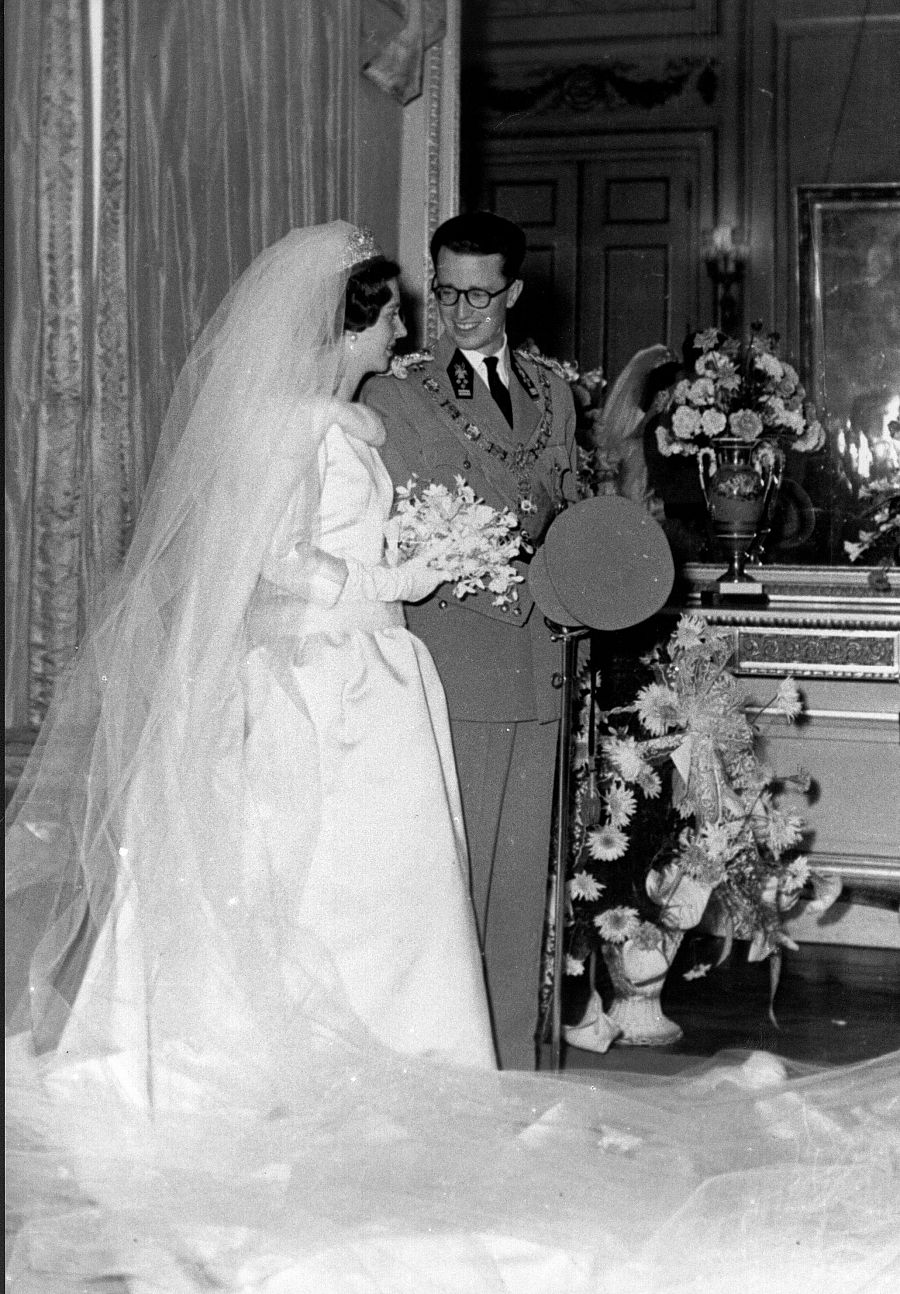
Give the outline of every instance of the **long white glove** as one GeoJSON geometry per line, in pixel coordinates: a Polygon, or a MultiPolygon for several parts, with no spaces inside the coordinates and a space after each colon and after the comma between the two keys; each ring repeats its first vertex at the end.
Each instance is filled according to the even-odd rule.
{"type": "Polygon", "coordinates": [[[360,598],[371,601],[391,602],[395,601],[418,602],[430,595],[438,586],[449,578],[447,572],[427,566],[421,558],[414,558],[394,566],[385,565],[367,566],[352,559],[346,559],[348,577],[342,594],[343,598],[360,598]]]}

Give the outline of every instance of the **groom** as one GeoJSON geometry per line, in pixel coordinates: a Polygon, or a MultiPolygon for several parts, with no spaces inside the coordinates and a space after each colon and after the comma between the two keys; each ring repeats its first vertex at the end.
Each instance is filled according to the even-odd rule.
{"type": "MultiPolygon", "coordinates": [[[[545,910],[559,706],[558,648],[523,582],[513,608],[495,607],[488,591],[460,599],[444,584],[427,601],[406,607],[409,629],[426,643],[437,665],[447,696],[470,856],[471,884],[499,1058],[504,1069],[535,1067],[541,945],[545,910]]],[[[453,217],[437,229],[430,244],[434,275],[431,285],[444,331],[432,355],[413,356],[397,373],[369,381],[363,398],[382,418],[389,434],[381,453],[395,484],[439,482],[452,489],[459,475],[492,507],[515,509],[526,537],[536,547],[559,509],[575,497],[575,413],[569,387],[553,361],[508,347],[505,318],[525,287],[520,272],[527,244],[520,227],[489,212],[474,212],[453,217]]]]}

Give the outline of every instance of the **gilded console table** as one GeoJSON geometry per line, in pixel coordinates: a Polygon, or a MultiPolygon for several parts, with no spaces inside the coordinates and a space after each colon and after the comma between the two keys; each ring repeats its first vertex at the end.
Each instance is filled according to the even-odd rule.
{"type": "Polygon", "coordinates": [[[802,766],[813,776],[813,801],[799,800],[796,807],[811,829],[810,860],[818,870],[841,873],[846,883],[900,890],[900,571],[823,567],[765,567],[760,574],[769,600],[764,607],[703,606],[703,594],[712,590],[723,569],[719,566],[689,565],[684,568],[665,614],[671,616],[688,609],[733,635],[735,672],[747,680],[750,697],[764,706],[778,680],[790,674],[797,680],[805,701],[805,710],[797,724],[771,723],[765,727],[766,758],[777,771],[788,772],[802,766]]]}

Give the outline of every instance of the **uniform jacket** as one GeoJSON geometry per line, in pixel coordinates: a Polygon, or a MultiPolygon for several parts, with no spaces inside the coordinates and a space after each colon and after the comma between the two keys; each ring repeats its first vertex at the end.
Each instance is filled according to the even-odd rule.
{"type": "MultiPolygon", "coordinates": [[[[575,411],[568,384],[545,361],[518,351],[511,354],[510,392],[514,414],[511,428],[484,384],[446,334],[431,357],[411,363],[402,378],[391,374],[371,378],[363,391],[364,402],[383,417],[388,437],[380,452],[395,484],[404,485],[415,474],[421,487],[433,481],[454,489],[456,476],[463,476],[479,497],[494,508],[514,508],[530,538],[538,544],[559,508],[576,497],[575,411]],[[535,512],[523,512],[519,505],[523,496],[533,501],[535,512]],[[516,467],[516,451],[524,462],[516,467]]],[[[456,599],[451,585],[442,585],[427,601],[406,607],[409,629],[426,643],[435,661],[445,689],[451,718],[505,723],[528,720],[548,721],[558,716],[559,696],[551,681],[560,668],[560,653],[529,593],[527,583],[518,584],[518,600],[509,610],[495,607],[487,591],[456,599]]]]}

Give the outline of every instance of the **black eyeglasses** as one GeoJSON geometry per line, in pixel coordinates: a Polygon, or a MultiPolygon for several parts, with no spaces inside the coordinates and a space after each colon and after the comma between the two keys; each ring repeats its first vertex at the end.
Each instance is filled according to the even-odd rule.
{"type": "Polygon", "coordinates": [[[509,289],[511,285],[508,283],[495,292],[490,292],[486,289],[475,287],[461,290],[449,285],[439,285],[435,277],[431,284],[431,290],[440,304],[448,307],[456,305],[460,297],[463,297],[470,306],[477,309],[482,309],[488,306],[491,300],[509,289]]]}

